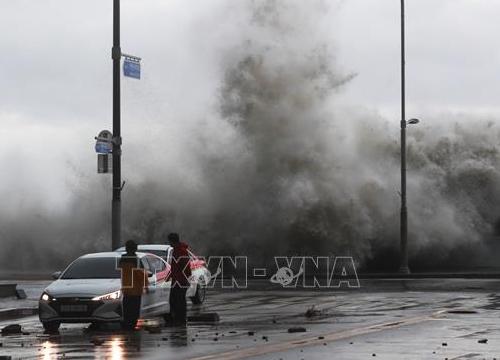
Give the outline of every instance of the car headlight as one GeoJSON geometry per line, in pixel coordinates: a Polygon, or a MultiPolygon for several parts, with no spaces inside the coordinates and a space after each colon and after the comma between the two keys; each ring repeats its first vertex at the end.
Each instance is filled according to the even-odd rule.
{"type": "Polygon", "coordinates": [[[43,292],[40,298],[41,301],[55,301],[56,299],[51,296],[46,292],[43,292]]]}
{"type": "Polygon", "coordinates": [[[93,301],[110,300],[116,300],[121,298],[121,290],[119,290],[114,292],[92,298],[93,301]]]}

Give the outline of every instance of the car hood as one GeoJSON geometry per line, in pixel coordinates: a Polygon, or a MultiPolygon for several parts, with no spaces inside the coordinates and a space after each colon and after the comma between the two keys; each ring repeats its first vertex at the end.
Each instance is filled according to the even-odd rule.
{"type": "Polygon", "coordinates": [[[121,279],[59,279],[48,286],[45,290],[49,295],[56,298],[61,297],[93,297],[102,295],[116,291],[121,288],[121,279]]]}

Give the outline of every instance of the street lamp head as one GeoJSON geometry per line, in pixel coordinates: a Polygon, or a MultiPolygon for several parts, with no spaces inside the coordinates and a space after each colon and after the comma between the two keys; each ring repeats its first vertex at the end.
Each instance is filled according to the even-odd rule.
{"type": "Polygon", "coordinates": [[[407,123],[411,125],[418,124],[420,122],[419,119],[413,118],[407,121],[407,123]]]}

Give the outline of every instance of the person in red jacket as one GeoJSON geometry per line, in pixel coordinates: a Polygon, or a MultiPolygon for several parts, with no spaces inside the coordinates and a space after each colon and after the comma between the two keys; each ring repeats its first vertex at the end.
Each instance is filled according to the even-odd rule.
{"type": "Polygon", "coordinates": [[[173,322],[177,324],[186,324],[186,313],[187,309],[186,298],[186,292],[190,285],[189,278],[191,277],[190,260],[188,249],[188,245],[180,241],[179,234],[175,233],[170,233],[168,236],[168,240],[173,249],[170,273],[169,278],[171,281],[170,298],[169,296],[170,308],[170,315],[173,322]]]}

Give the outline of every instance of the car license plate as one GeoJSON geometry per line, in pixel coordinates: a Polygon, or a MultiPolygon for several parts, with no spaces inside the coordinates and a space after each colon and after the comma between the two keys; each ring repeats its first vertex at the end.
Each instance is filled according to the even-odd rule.
{"type": "Polygon", "coordinates": [[[88,310],[87,305],[61,305],[61,309],[60,307],[61,312],[85,312],[88,310]]]}

